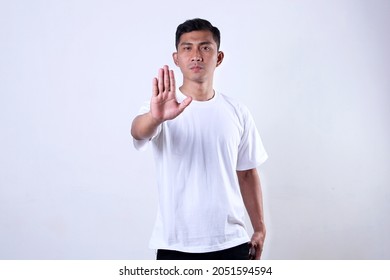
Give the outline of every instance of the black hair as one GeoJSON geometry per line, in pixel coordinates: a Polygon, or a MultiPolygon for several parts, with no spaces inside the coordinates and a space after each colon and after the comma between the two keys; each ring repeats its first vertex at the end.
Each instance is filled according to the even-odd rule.
{"type": "Polygon", "coordinates": [[[188,33],[194,31],[202,31],[204,30],[212,32],[213,38],[217,45],[217,49],[219,50],[220,44],[220,32],[218,28],[213,26],[209,21],[203,19],[197,18],[193,19],[187,20],[186,21],[178,26],[176,32],[176,42],[175,40],[176,49],[178,49],[179,42],[181,37],[184,33],[188,33]]]}

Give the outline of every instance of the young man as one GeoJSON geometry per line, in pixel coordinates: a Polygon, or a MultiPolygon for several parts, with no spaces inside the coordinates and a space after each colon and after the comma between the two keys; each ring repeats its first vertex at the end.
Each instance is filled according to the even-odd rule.
{"type": "Polygon", "coordinates": [[[175,65],[179,67],[183,75],[183,83],[177,90],[173,71],[166,66],[159,70],[158,78],[154,78],[150,106],[142,109],[140,113],[133,121],[131,131],[136,149],[142,149],[147,143],[151,142],[156,161],[159,201],[157,218],[150,243],[151,248],[157,249],[157,259],[260,259],[266,232],[264,221],[260,181],[256,168],[266,160],[267,156],[256,128],[254,121],[246,107],[234,100],[214,90],[213,85],[214,70],[223,62],[224,54],[219,50],[220,42],[220,31],[206,20],[193,18],[179,25],[176,32],[176,52],[172,53],[175,65]],[[250,240],[245,228],[244,221],[245,207],[250,218],[254,232],[250,240]]]}

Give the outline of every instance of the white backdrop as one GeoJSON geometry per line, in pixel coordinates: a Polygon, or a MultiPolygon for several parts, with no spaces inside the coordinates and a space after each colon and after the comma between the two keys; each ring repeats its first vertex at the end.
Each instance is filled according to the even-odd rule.
{"type": "MultiPolygon", "coordinates": [[[[225,61],[217,70],[215,88],[244,102],[251,109],[270,157],[260,169],[263,186],[268,234],[263,257],[267,259],[390,259],[390,171],[390,116],[389,112],[390,86],[390,1],[371,0],[223,1],[201,0],[187,4],[182,1],[69,0],[0,1],[0,259],[154,259],[154,252],[147,247],[157,209],[153,159],[150,150],[142,153],[133,149],[129,131],[130,123],[142,103],[150,98],[152,78],[163,64],[173,65],[170,54],[174,51],[174,33],[177,25],[187,19],[197,17],[207,18],[221,30],[225,61]]],[[[181,75],[176,67],[176,77],[181,75]]]]}

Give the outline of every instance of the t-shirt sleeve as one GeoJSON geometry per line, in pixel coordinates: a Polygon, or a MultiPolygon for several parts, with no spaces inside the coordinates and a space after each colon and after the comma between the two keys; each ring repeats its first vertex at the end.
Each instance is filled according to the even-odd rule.
{"type": "Polygon", "coordinates": [[[263,145],[262,140],[259,133],[257,129],[253,118],[251,114],[247,108],[243,106],[242,109],[243,132],[240,143],[238,149],[237,170],[241,171],[255,168],[263,163],[267,160],[268,156],[266,151],[263,145]]]}
{"type": "MultiPolygon", "coordinates": [[[[147,144],[159,134],[162,126],[160,125],[157,129],[155,134],[149,139],[142,140],[138,140],[134,138],[133,139],[133,144],[136,149],[140,151],[146,150],[147,146],[147,144]]],[[[145,102],[139,110],[137,116],[140,115],[147,113],[150,111],[150,102],[148,101],[146,102],[145,102]]]]}

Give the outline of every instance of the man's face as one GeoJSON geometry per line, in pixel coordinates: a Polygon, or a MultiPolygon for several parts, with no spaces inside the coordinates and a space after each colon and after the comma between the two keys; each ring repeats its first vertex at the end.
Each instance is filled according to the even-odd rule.
{"type": "Polygon", "coordinates": [[[211,31],[193,31],[188,33],[184,33],[180,38],[177,52],[173,53],[174,62],[181,70],[185,79],[188,79],[197,82],[203,82],[209,79],[212,79],[215,68],[222,62],[223,57],[223,53],[217,50],[217,45],[213,38],[211,31]]]}

